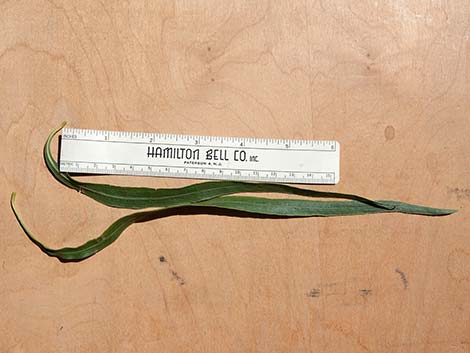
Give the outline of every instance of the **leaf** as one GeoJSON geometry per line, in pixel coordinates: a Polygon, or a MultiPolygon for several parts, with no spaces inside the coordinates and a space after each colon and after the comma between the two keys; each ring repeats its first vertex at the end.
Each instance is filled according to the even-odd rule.
{"type": "Polygon", "coordinates": [[[241,214],[233,212],[243,212],[253,217],[267,217],[271,216],[284,217],[338,216],[394,212],[423,215],[440,216],[452,214],[455,210],[441,209],[413,205],[395,201],[379,201],[388,207],[394,207],[390,210],[357,201],[323,201],[280,199],[272,199],[242,196],[225,196],[186,206],[173,207],[133,213],[118,219],[107,228],[99,237],[92,239],[77,247],[66,247],[58,249],[51,249],[40,242],[29,232],[18,213],[15,206],[15,193],[12,193],[10,203],[16,218],[20,225],[31,241],[45,253],[62,261],[81,261],[97,253],[111,244],[132,224],[183,213],[184,209],[191,209],[194,213],[206,214],[211,209],[215,209],[225,215],[237,216],[241,214]]]}
{"type": "Polygon", "coordinates": [[[58,249],[52,249],[43,244],[35,238],[27,228],[18,213],[14,205],[16,194],[12,193],[10,202],[11,206],[17,220],[29,239],[45,253],[50,256],[55,257],[62,261],[79,261],[89,257],[113,243],[127,227],[136,222],[142,217],[141,213],[134,213],[120,218],[108,227],[99,237],[92,239],[77,247],[66,247],[58,249]]]}
{"type": "Polygon", "coordinates": [[[433,216],[440,216],[449,215],[457,211],[454,210],[434,208],[409,204],[397,201],[376,201],[382,205],[387,206],[387,208],[377,207],[373,205],[357,201],[319,201],[287,199],[273,199],[257,197],[243,196],[227,196],[217,198],[210,200],[201,202],[193,206],[207,206],[246,212],[261,215],[271,215],[289,217],[304,217],[321,216],[325,217],[373,214],[382,213],[398,213],[433,216]]]}
{"type": "Polygon", "coordinates": [[[65,122],[49,135],[44,146],[44,160],[50,172],[60,183],[110,207],[136,209],[163,207],[170,207],[191,204],[227,195],[239,193],[280,193],[311,197],[332,198],[355,200],[381,208],[390,209],[391,205],[383,205],[375,201],[359,196],[350,194],[309,190],[282,184],[264,183],[254,183],[234,181],[212,181],[199,183],[180,188],[163,188],[157,189],[142,187],[125,187],[106,184],[90,183],[84,183],[72,178],[68,173],[61,173],[56,162],[53,157],[50,148],[51,142],[55,135],[65,126],[65,122]]]}
{"type": "Polygon", "coordinates": [[[132,224],[185,213],[190,209],[191,214],[206,213],[222,214],[232,216],[248,215],[252,217],[286,217],[339,216],[384,213],[403,213],[433,216],[450,215],[454,210],[432,208],[395,201],[375,201],[354,195],[338,193],[322,192],[298,188],[280,184],[233,182],[205,182],[177,189],[162,189],[123,187],[104,184],[82,183],[59,171],[57,163],[52,156],[50,146],[52,139],[65,124],[49,135],[44,148],[44,157],[47,166],[55,178],[64,185],[80,192],[105,205],[124,208],[161,207],[153,210],[138,212],[120,218],[110,225],[99,237],[92,239],[77,247],[66,247],[58,249],[49,248],[36,239],[29,231],[18,214],[15,205],[15,193],[12,193],[10,203],[15,216],[20,225],[31,241],[47,254],[63,261],[80,261],[95,254],[111,244],[132,224]],[[274,192],[315,197],[344,198],[352,201],[322,201],[262,198],[247,196],[225,196],[242,192],[274,192]]]}

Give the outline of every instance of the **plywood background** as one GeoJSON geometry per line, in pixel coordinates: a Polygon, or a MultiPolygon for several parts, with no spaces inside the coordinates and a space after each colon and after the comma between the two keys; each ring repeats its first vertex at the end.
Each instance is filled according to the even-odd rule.
{"type": "MultiPolygon", "coordinates": [[[[0,3],[0,196],[0,352],[465,352],[470,352],[470,176],[470,121],[470,6],[467,0],[433,1],[132,1],[5,0],[0,3]],[[454,216],[439,218],[393,215],[290,220],[243,219],[205,215],[172,217],[131,227],[115,244],[82,263],[63,264],[41,253],[21,232],[9,207],[10,192],[18,191],[17,205],[30,229],[50,246],[76,245],[97,234],[125,211],[109,209],[57,184],[46,170],[40,153],[47,134],[64,120],[74,127],[119,130],[235,136],[336,139],[342,143],[342,176],[339,186],[317,188],[355,193],[379,199],[393,199],[461,210],[454,216]]],[[[191,181],[155,178],[101,177],[120,185],[179,186],[191,181]]]]}

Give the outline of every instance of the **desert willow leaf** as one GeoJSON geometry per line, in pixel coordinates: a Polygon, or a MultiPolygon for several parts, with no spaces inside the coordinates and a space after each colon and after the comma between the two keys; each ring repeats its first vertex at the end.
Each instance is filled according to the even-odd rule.
{"type": "Polygon", "coordinates": [[[190,204],[211,199],[222,196],[239,193],[276,193],[289,194],[312,197],[347,199],[362,202],[377,207],[387,209],[391,207],[390,205],[383,205],[375,201],[356,195],[332,192],[324,192],[299,188],[287,185],[268,183],[255,183],[232,181],[212,181],[199,183],[180,188],[163,188],[157,189],[142,187],[124,187],[106,184],[90,183],[81,182],[73,178],[67,173],[60,173],[57,162],[53,158],[50,148],[53,137],[65,126],[65,122],[50,134],[44,146],[44,157],[46,165],[57,181],[70,188],[74,189],[95,200],[108,206],[120,208],[139,209],[155,207],[166,207],[190,204]]]}
{"type": "Polygon", "coordinates": [[[240,216],[245,215],[262,218],[267,217],[295,217],[359,215],[381,213],[400,213],[435,216],[448,215],[455,212],[454,210],[432,208],[393,201],[379,201],[389,208],[387,209],[358,201],[323,201],[280,199],[272,199],[242,196],[230,196],[220,197],[194,204],[133,213],[118,219],[107,228],[99,237],[92,239],[77,247],[66,247],[58,249],[53,249],[46,246],[34,237],[24,224],[15,207],[15,193],[11,194],[11,207],[20,225],[31,241],[45,253],[62,261],[81,261],[95,254],[113,243],[131,224],[149,221],[159,218],[182,214],[187,214],[188,209],[190,214],[218,214],[232,216],[240,216]]]}

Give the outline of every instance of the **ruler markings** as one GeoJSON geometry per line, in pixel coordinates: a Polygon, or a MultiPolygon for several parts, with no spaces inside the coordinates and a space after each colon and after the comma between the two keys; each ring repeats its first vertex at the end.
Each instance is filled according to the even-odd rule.
{"type": "MultiPolygon", "coordinates": [[[[227,175],[207,174],[206,175],[193,173],[164,172],[154,171],[134,170],[132,175],[141,176],[171,176],[184,178],[201,179],[208,179],[206,178],[221,180],[227,180],[227,175]]],[[[91,172],[89,168],[70,168],[69,172],[76,173],[80,173],[101,174],[99,172],[117,175],[129,175],[129,170],[121,169],[123,170],[113,169],[114,170],[106,169],[95,169],[91,172]]],[[[244,175],[231,174],[229,179],[242,180],[247,180],[268,181],[273,182],[273,178],[268,176],[244,175]]],[[[330,178],[303,178],[310,183],[333,184],[334,180],[330,178]]],[[[296,178],[285,176],[277,176],[276,180],[285,182],[299,183],[298,177],[296,178]]]]}
{"type": "MultiPolygon", "coordinates": [[[[250,137],[246,138],[240,137],[221,137],[202,135],[191,135],[173,134],[151,133],[130,132],[110,131],[87,130],[83,129],[67,128],[63,128],[63,134],[68,134],[77,133],[86,135],[89,131],[96,131],[95,135],[97,136],[105,134],[109,136],[114,136],[123,137],[123,133],[127,137],[140,137],[141,134],[145,134],[145,136],[162,139],[166,139],[185,138],[197,140],[198,139],[202,139],[210,142],[218,139],[222,142],[246,142],[246,141],[254,143],[266,140],[274,144],[298,143],[296,144],[307,143],[320,145],[335,144],[338,142],[331,140],[292,140],[284,139],[262,138],[256,138],[250,137]]],[[[80,140],[84,140],[82,137],[80,140]]]]}
{"type": "MultiPolygon", "coordinates": [[[[66,160],[62,161],[61,159],[60,163],[64,166],[68,163],[82,163],[97,164],[118,165],[141,166],[147,167],[150,166],[156,167],[179,168],[206,169],[221,170],[234,170],[230,168],[212,167],[208,167],[204,165],[198,167],[194,166],[181,166],[162,164],[147,164],[125,163],[114,163],[99,161],[88,161],[78,160],[68,161],[66,160]]],[[[312,173],[335,174],[335,171],[315,172],[310,172],[294,170],[282,170],[282,173],[312,173]]],[[[235,170],[245,171],[273,172],[279,172],[279,170],[269,169],[246,169],[238,168],[235,170]]]]}
{"type": "MultiPolygon", "coordinates": [[[[234,146],[216,145],[184,144],[179,144],[163,142],[157,142],[135,141],[123,141],[103,140],[83,139],[78,140],[83,141],[103,143],[121,143],[134,144],[157,145],[179,146],[192,147],[196,147],[219,148],[238,148],[243,147],[244,149],[265,150],[281,150],[285,152],[286,148],[265,148],[246,146],[234,146]]],[[[335,147],[334,149],[295,149],[289,148],[289,151],[308,152],[314,151],[317,152],[336,152],[336,145],[331,145],[335,147]]],[[[77,141],[77,139],[71,138],[62,138],[62,140],[73,141],[77,141]]]]}

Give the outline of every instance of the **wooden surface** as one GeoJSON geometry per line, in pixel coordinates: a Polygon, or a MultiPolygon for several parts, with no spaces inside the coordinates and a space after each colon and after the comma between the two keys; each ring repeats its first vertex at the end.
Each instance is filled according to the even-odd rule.
{"type": "MultiPolygon", "coordinates": [[[[456,352],[470,352],[470,176],[469,120],[470,102],[470,6],[467,0],[433,1],[204,1],[2,1],[0,5],[0,132],[2,157],[0,243],[0,352],[456,352]],[[257,137],[335,139],[342,143],[341,184],[318,189],[356,193],[379,199],[391,199],[461,210],[454,216],[438,218],[398,215],[382,215],[317,219],[268,220],[205,215],[172,217],[130,227],[116,243],[83,263],[64,264],[41,253],[20,230],[9,207],[10,192],[17,191],[17,205],[28,226],[42,240],[53,247],[76,245],[98,234],[125,211],[106,208],[56,183],[46,170],[40,153],[48,133],[66,119],[72,127],[135,131],[257,137]]],[[[124,185],[179,186],[193,181],[155,178],[103,177],[92,179],[124,185]]]]}

